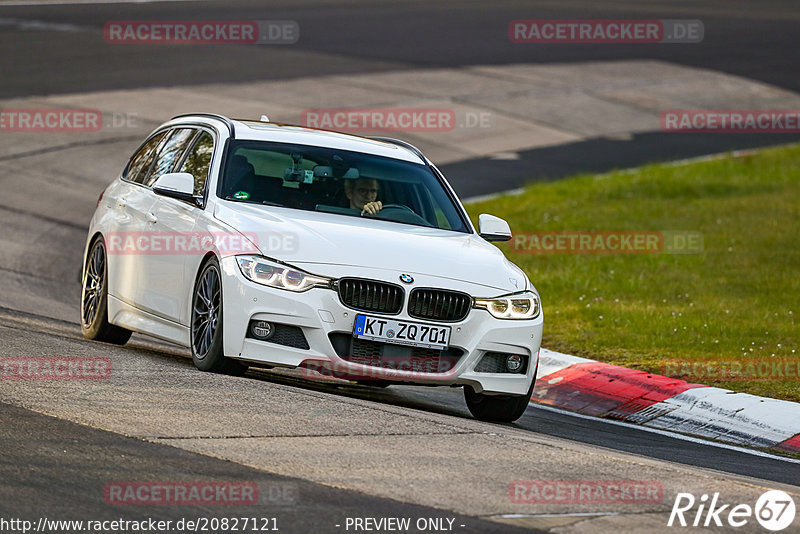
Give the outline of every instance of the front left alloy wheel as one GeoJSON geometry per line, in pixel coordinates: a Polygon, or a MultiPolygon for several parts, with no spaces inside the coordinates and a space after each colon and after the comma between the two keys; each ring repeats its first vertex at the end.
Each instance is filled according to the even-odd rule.
{"type": "Polygon", "coordinates": [[[195,365],[199,370],[231,374],[243,374],[247,368],[244,364],[226,357],[223,351],[223,308],[222,287],[219,263],[215,258],[210,258],[204,265],[196,281],[192,301],[191,328],[191,344],[192,358],[195,365]]]}
{"type": "Polygon", "coordinates": [[[110,324],[108,320],[107,304],[108,300],[108,272],[106,251],[102,237],[98,236],[91,244],[85,263],[82,281],[81,304],[81,330],[84,337],[88,339],[123,345],[128,341],[132,334],[130,330],[110,324]]]}

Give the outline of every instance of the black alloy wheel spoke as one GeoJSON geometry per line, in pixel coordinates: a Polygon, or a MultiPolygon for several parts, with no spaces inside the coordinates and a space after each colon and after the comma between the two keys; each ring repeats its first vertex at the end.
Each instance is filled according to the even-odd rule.
{"type": "Polygon", "coordinates": [[[221,296],[220,282],[218,273],[215,268],[210,268],[205,271],[197,289],[193,309],[192,334],[193,346],[198,359],[205,358],[213,342],[217,330],[221,296]]]}

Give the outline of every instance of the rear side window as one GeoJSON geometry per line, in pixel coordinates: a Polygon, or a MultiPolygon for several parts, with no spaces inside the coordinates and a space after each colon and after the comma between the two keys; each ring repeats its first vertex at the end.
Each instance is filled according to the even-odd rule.
{"type": "Polygon", "coordinates": [[[159,152],[153,168],[145,182],[145,185],[151,186],[160,176],[171,172],[176,163],[184,152],[195,134],[197,130],[190,128],[182,128],[173,130],[170,136],[163,145],[159,152]]]}
{"type": "Polygon", "coordinates": [[[165,136],[167,132],[161,132],[153,137],[145,143],[133,157],[127,169],[126,174],[122,177],[127,180],[142,184],[152,164],[159,144],[165,136]]]}
{"type": "Polygon", "coordinates": [[[213,137],[207,132],[202,132],[187,156],[179,171],[189,173],[194,176],[194,195],[199,196],[203,194],[208,175],[213,152],[213,137]]]}

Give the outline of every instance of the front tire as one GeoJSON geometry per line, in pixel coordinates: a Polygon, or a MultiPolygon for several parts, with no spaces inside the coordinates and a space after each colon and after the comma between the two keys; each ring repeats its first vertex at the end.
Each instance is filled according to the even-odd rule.
{"type": "Polygon", "coordinates": [[[368,387],[379,388],[387,388],[393,384],[389,381],[375,380],[369,380],[367,381],[357,381],[357,384],[368,387]]]}
{"type": "Polygon", "coordinates": [[[97,237],[91,244],[86,260],[82,280],[81,305],[81,329],[83,336],[87,339],[111,343],[119,345],[124,345],[132,335],[131,331],[109,323],[107,307],[108,297],[108,271],[106,251],[102,237],[97,237]]]}
{"type": "Polygon", "coordinates": [[[240,375],[247,371],[247,366],[239,362],[226,357],[223,350],[223,306],[221,272],[217,259],[212,257],[203,266],[195,284],[192,300],[191,329],[191,347],[193,363],[199,370],[213,372],[240,375]]]}
{"type": "Polygon", "coordinates": [[[476,393],[471,386],[464,386],[465,401],[470,412],[476,419],[489,422],[506,423],[514,422],[522,416],[527,408],[531,398],[536,379],[536,370],[534,372],[533,380],[526,395],[489,395],[482,393],[476,393]]]}

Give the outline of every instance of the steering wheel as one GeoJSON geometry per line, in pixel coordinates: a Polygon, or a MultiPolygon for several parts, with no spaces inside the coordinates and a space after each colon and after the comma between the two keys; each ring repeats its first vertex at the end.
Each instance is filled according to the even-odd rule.
{"type": "Polygon", "coordinates": [[[415,215],[417,215],[412,209],[405,205],[395,204],[387,204],[382,206],[382,211],[386,209],[399,209],[407,211],[415,215]]]}
{"type": "Polygon", "coordinates": [[[412,209],[405,205],[395,204],[384,204],[381,209],[377,214],[373,215],[365,212],[362,216],[370,217],[374,217],[378,215],[389,208],[389,210],[393,209],[406,211],[412,215],[419,216],[412,209]]]}
{"type": "Polygon", "coordinates": [[[412,209],[405,205],[395,204],[387,204],[382,206],[382,208],[377,214],[373,215],[364,214],[363,216],[378,217],[384,218],[387,220],[414,224],[431,227],[433,225],[415,212],[412,209]],[[387,209],[390,211],[395,210],[394,215],[386,214],[387,209]]]}

